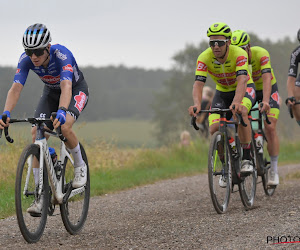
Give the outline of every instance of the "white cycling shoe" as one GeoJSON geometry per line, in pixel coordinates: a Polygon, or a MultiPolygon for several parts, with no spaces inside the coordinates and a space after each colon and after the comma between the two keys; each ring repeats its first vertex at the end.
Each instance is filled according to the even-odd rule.
{"type": "Polygon", "coordinates": [[[220,176],[219,182],[219,186],[223,188],[226,188],[227,186],[227,180],[224,176],[220,176]]]}
{"type": "Polygon", "coordinates": [[[35,200],[27,210],[26,210],[31,216],[36,217],[40,217],[42,212],[43,202],[44,199],[44,195],[42,194],[39,200],[35,200]]]}
{"type": "Polygon", "coordinates": [[[279,177],[278,173],[274,172],[276,171],[270,170],[269,172],[267,185],[273,186],[277,186],[279,183],[279,177]]]}
{"type": "Polygon", "coordinates": [[[252,173],[253,171],[253,165],[251,161],[249,160],[243,159],[245,160],[242,160],[241,168],[240,172],[243,173],[252,173]]]}
{"type": "Polygon", "coordinates": [[[74,188],[78,188],[84,186],[86,184],[87,180],[87,167],[85,163],[83,165],[78,167],[74,167],[74,178],[72,183],[72,187],[74,188]]]}

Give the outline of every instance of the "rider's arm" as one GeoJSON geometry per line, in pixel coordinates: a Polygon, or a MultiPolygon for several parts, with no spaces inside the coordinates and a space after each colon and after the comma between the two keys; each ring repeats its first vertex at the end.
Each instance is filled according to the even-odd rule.
{"type": "Polygon", "coordinates": [[[292,76],[288,76],[287,83],[287,87],[288,97],[290,97],[294,96],[294,90],[295,86],[296,78],[292,76]]]}
{"type": "Polygon", "coordinates": [[[4,111],[12,111],[16,105],[19,99],[20,95],[20,94],[23,88],[23,85],[19,83],[13,83],[13,84],[9,91],[8,92],[6,101],[4,109],[4,111]]]}
{"type": "Polygon", "coordinates": [[[240,75],[238,76],[237,77],[237,85],[234,98],[232,102],[232,104],[241,104],[242,100],[244,97],[246,92],[247,86],[248,76],[246,75],[240,75]]]}
{"type": "Polygon", "coordinates": [[[262,74],[263,86],[263,99],[262,101],[266,103],[269,103],[269,101],[271,93],[272,87],[271,82],[272,74],[269,72],[267,72],[262,74]]]}
{"type": "Polygon", "coordinates": [[[202,107],[201,106],[202,97],[203,87],[205,83],[200,81],[195,81],[193,86],[193,90],[192,93],[193,97],[194,105],[198,107],[198,106],[202,107]]]}
{"type": "Polygon", "coordinates": [[[59,107],[63,107],[67,109],[68,109],[71,100],[72,94],[72,82],[69,80],[63,80],[62,82],[61,80],[60,86],[61,90],[61,94],[59,103],[59,107]]]}

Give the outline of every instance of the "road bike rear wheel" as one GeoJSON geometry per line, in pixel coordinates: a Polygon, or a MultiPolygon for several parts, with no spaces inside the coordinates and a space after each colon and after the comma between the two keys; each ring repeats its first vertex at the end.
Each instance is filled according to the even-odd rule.
{"type": "Polygon", "coordinates": [[[46,167],[44,163],[43,173],[42,210],[40,215],[29,214],[27,210],[35,200],[40,201],[41,195],[38,195],[38,187],[36,187],[32,167],[34,160],[39,164],[40,158],[40,149],[38,145],[32,144],[26,147],[23,151],[19,160],[16,176],[15,189],[15,202],[17,218],[19,227],[22,234],[25,240],[30,243],[34,243],[38,241],[42,235],[44,231],[47,219],[48,208],[49,198],[49,187],[46,167]]]}
{"type": "Polygon", "coordinates": [[[246,209],[253,207],[256,193],[257,174],[256,163],[256,157],[254,144],[251,141],[251,152],[253,168],[253,172],[249,174],[244,175],[240,175],[242,180],[239,184],[239,191],[241,199],[243,204],[246,209]]]}
{"type": "MultiPolygon", "coordinates": [[[[65,203],[60,205],[61,216],[65,227],[67,231],[71,234],[75,234],[79,232],[82,228],[86,220],[88,212],[90,195],[90,181],[88,160],[84,148],[80,143],[81,152],[83,159],[87,166],[87,182],[84,188],[83,192],[77,194],[72,197],[65,203]]],[[[69,185],[72,185],[72,181],[74,177],[74,166],[66,156],[64,163],[62,173],[62,177],[64,181],[63,184],[63,192],[65,193],[69,185]]]]}
{"type": "Polygon", "coordinates": [[[226,212],[229,204],[231,188],[231,157],[229,152],[228,145],[225,141],[224,134],[218,131],[212,137],[209,150],[208,161],[208,174],[209,186],[212,202],[215,209],[217,213],[221,214],[226,212]],[[223,182],[223,186],[219,183],[222,178],[223,182]]]}

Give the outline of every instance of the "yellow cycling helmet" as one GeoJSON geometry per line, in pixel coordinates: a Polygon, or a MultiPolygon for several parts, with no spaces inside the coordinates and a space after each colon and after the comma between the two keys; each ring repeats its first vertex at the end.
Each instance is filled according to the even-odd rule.
{"type": "Polygon", "coordinates": [[[237,30],[232,33],[231,44],[234,45],[239,46],[239,47],[248,45],[250,42],[250,37],[245,31],[241,30],[237,30]]]}
{"type": "Polygon", "coordinates": [[[207,31],[207,36],[209,37],[214,35],[217,36],[221,35],[226,37],[230,39],[232,34],[231,30],[227,24],[221,22],[217,22],[217,23],[212,24],[207,31]]]}

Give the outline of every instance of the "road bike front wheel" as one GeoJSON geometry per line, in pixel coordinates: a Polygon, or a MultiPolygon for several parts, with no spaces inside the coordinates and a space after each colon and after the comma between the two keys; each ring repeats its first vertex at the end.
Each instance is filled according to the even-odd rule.
{"type": "Polygon", "coordinates": [[[217,213],[221,214],[226,212],[229,204],[231,188],[231,159],[227,143],[225,142],[225,138],[224,134],[218,131],[212,137],[209,150],[208,161],[208,174],[209,186],[212,202],[215,209],[217,213]]]}
{"type": "Polygon", "coordinates": [[[16,176],[15,189],[15,202],[17,218],[19,227],[22,234],[25,240],[30,243],[34,243],[38,241],[42,235],[44,231],[47,219],[49,196],[49,186],[47,176],[47,171],[44,163],[43,174],[43,187],[41,196],[38,193],[38,188],[35,183],[33,172],[33,165],[39,166],[40,156],[40,146],[33,144],[26,147],[23,151],[19,160],[16,176]],[[40,214],[30,214],[26,211],[35,201],[38,202],[42,209],[40,214]]]}
{"type": "Polygon", "coordinates": [[[251,142],[251,159],[253,166],[253,172],[249,174],[244,175],[240,175],[242,180],[239,184],[239,191],[241,199],[243,204],[246,209],[251,209],[249,208],[253,207],[256,193],[257,174],[256,163],[256,158],[254,144],[251,142]]]}
{"type": "MultiPolygon", "coordinates": [[[[75,234],[79,232],[82,228],[86,220],[88,212],[90,195],[90,181],[88,160],[84,148],[80,143],[81,152],[83,159],[87,166],[87,182],[82,191],[70,198],[68,200],[66,203],[60,205],[61,216],[65,227],[67,231],[71,234],[75,234]]],[[[72,181],[74,177],[74,166],[66,156],[64,163],[62,172],[63,184],[63,192],[65,193],[68,187],[72,185],[72,181]]]]}

